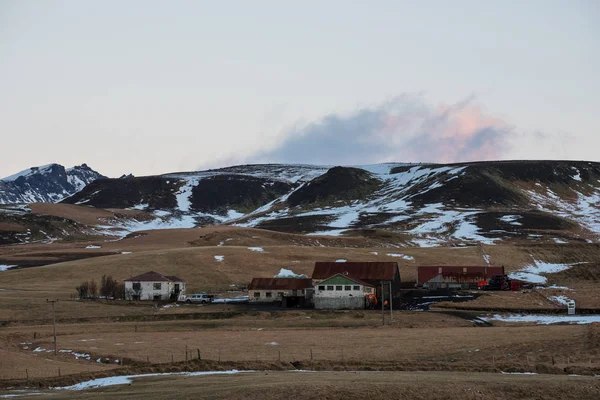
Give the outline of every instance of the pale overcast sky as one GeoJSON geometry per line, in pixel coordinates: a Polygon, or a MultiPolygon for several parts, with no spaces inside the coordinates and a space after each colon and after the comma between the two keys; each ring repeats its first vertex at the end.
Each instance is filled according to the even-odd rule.
{"type": "Polygon", "coordinates": [[[300,162],[330,164],[362,164],[383,161],[455,161],[479,159],[600,159],[600,0],[459,1],[260,1],[77,1],[0,0],[0,178],[31,166],[56,162],[68,166],[85,162],[110,177],[126,173],[145,175],[253,162],[300,162]]]}

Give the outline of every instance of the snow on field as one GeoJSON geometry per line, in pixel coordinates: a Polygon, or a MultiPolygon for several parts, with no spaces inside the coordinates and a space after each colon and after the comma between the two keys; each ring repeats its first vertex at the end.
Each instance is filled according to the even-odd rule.
{"type": "Polygon", "coordinates": [[[250,250],[254,252],[264,252],[264,249],[261,247],[248,247],[248,250],[250,250]]]}
{"type": "Polygon", "coordinates": [[[229,298],[222,298],[214,299],[213,298],[212,303],[244,303],[249,301],[249,297],[247,296],[237,296],[239,297],[229,298]]]}
{"type": "Polygon", "coordinates": [[[100,249],[101,247],[102,246],[94,245],[89,245],[85,247],[87,248],[85,249],[100,249]]]}
{"type": "Polygon", "coordinates": [[[0,272],[5,271],[7,271],[16,266],[17,265],[6,265],[0,264],[0,272]]]}
{"type": "Polygon", "coordinates": [[[128,254],[132,254],[132,252],[128,251],[122,251],[121,254],[127,255],[128,254]]]}
{"type": "Polygon", "coordinates": [[[490,265],[490,259],[489,255],[484,253],[482,256],[486,265],[490,265]]]}
{"type": "Polygon", "coordinates": [[[215,255],[214,257],[216,261],[221,262],[224,260],[224,256],[222,255],[215,255]]]}
{"type": "Polygon", "coordinates": [[[94,379],[89,381],[82,382],[71,386],[52,388],[56,390],[85,390],[93,388],[105,387],[110,386],[128,384],[132,383],[133,379],[148,377],[165,376],[173,376],[177,375],[190,376],[219,375],[228,375],[246,372],[256,372],[254,371],[246,371],[231,370],[227,371],[213,371],[191,372],[158,373],[148,374],[129,375],[115,376],[111,377],[94,379]]]}
{"type": "Polygon", "coordinates": [[[554,238],[555,243],[560,244],[568,244],[569,242],[558,238],[554,238]]]}
{"type": "Polygon", "coordinates": [[[387,256],[394,257],[399,257],[406,260],[414,260],[414,257],[408,255],[393,253],[388,253],[387,256]]]}
{"type": "Polygon", "coordinates": [[[533,322],[542,325],[546,325],[558,323],[579,324],[586,324],[600,322],[600,315],[546,315],[524,314],[501,315],[497,314],[490,317],[479,317],[483,320],[488,321],[492,320],[506,322],[533,322]]]}
{"type": "Polygon", "coordinates": [[[344,263],[348,261],[345,259],[338,259],[334,262],[339,263],[344,263]]]}
{"type": "Polygon", "coordinates": [[[264,344],[267,345],[271,345],[275,346],[280,344],[274,341],[271,342],[268,342],[264,344]]]}
{"type": "Polygon", "coordinates": [[[536,286],[535,289],[553,289],[562,290],[573,291],[573,289],[571,289],[565,286],[552,285],[550,286],[536,286]]]}
{"type": "Polygon", "coordinates": [[[378,252],[370,252],[370,254],[374,255],[378,255],[378,252]]]}
{"type": "Polygon", "coordinates": [[[539,274],[550,274],[560,272],[570,268],[573,265],[581,264],[579,263],[571,264],[549,263],[537,260],[532,257],[533,263],[518,271],[509,274],[509,278],[517,279],[533,283],[544,284],[547,282],[547,278],[539,274]]]}
{"type": "Polygon", "coordinates": [[[281,268],[278,274],[275,275],[274,278],[308,278],[306,275],[302,274],[297,274],[293,272],[293,271],[289,269],[281,268]]]}
{"type": "Polygon", "coordinates": [[[556,303],[566,306],[567,306],[570,299],[568,297],[561,295],[559,296],[549,296],[548,299],[553,302],[556,303]]]}

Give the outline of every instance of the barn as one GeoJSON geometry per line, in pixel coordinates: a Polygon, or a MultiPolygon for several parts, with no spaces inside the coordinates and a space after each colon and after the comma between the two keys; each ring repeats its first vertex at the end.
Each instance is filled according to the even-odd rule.
{"type": "Polygon", "coordinates": [[[249,303],[278,303],[285,307],[304,306],[308,304],[312,301],[312,280],[299,278],[253,278],[248,287],[249,303]]]}
{"type": "Polygon", "coordinates": [[[383,297],[389,299],[391,293],[393,298],[397,297],[400,289],[400,274],[397,262],[316,262],[312,276],[313,285],[316,286],[325,280],[339,274],[359,280],[368,284],[375,288],[375,293],[377,297],[381,299],[383,289],[383,297]]]}
{"type": "Polygon", "coordinates": [[[315,309],[364,309],[366,305],[365,300],[365,296],[375,292],[375,287],[368,283],[344,274],[337,274],[322,281],[315,287],[314,298],[315,309]]]}
{"type": "Polygon", "coordinates": [[[504,267],[482,266],[419,266],[417,269],[417,285],[430,290],[447,289],[477,289],[479,281],[487,280],[496,274],[504,274],[504,267]]]}

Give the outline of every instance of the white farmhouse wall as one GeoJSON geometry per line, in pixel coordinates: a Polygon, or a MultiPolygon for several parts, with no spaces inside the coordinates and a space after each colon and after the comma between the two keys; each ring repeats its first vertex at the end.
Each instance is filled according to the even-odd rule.
{"type": "Polygon", "coordinates": [[[141,282],[125,281],[125,291],[127,300],[132,300],[134,295],[139,294],[140,296],[140,300],[154,300],[155,296],[159,296],[160,300],[169,300],[171,292],[174,290],[176,284],[179,284],[180,290],[178,301],[185,301],[185,282],[141,282]],[[139,283],[141,288],[139,292],[133,290],[133,283],[139,283]],[[154,289],[154,283],[160,283],[160,289],[154,289]]]}

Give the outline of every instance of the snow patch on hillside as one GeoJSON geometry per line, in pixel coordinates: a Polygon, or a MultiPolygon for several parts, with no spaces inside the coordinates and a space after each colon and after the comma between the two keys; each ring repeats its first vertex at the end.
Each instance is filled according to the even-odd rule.
{"type": "Polygon", "coordinates": [[[297,274],[295,273],[290,269],[281,268],[278,274],[274,275],[274,278],[308,278],[307,275],[303,274],[297,274]]]}

